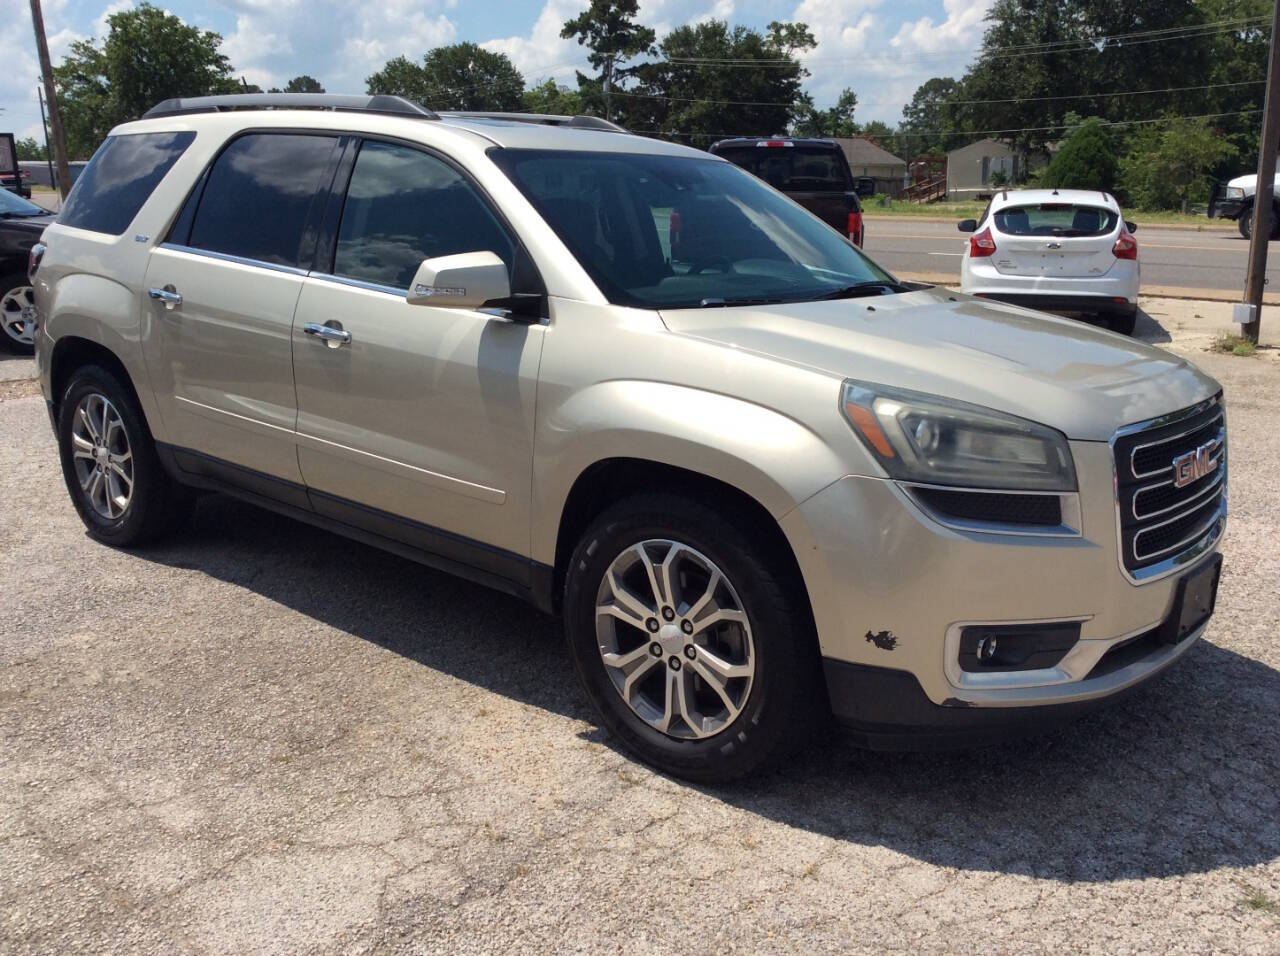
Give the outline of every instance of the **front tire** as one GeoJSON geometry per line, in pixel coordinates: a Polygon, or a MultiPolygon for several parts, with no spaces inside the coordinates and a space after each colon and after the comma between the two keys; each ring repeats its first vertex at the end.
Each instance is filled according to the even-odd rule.
{"type": "Polygon", "coordinates": [[[600,516],[579,541],[566,576],[564,611],[569,649],[581,680],[604,726],[629,750],[660,771],[697,782],[720,784],[760,769],[812,736],[827,716],[820,684],[817,642],[806,600],[787,584],[787,570],[742,531],[733,513],[720,513],[684,498],[668,495],[648,495],[626,500],[600,516]]]}
{"type": "MultiPolygon", "coordinates": [[[[1254,206],[1250,205],[1242,211],[1237,221],[1238,231],[1243,238],[1250,239],[1252,235],[1254,206]]],[[[1273,218],[1270,239],[1275,240],[1280,237],[1280,208],[1273,207],[1273,218]]]]}
{"type": "Polygon", "coordinates": [[[91,538],[116,547],[131,547],[155,539],[184,520],[194,500],[188,491],[175,483],[162,468],[145,419],[131,391],[110,370],[97,366],[85,366],[75,371],[60,401],[57,432],[64,478],[73,503],[91,538]]]}

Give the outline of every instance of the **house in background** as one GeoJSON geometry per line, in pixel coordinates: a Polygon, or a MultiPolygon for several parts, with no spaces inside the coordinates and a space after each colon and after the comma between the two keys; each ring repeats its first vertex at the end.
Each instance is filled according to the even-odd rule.
{"type": "Polygon", "coordinates": [[[863,137],[834,138],[844,153],[854,177],[873,177],[876,181],[877,193],[898,196],[902,191],[907,180],[907,162],[887,151],[871,140],[863,137]]]}
{"type": "Polygon", "coordinates": [[[947,198],[952,200],[986,198],[992,194],[991,177],[997,172],[1003,173],[1006,182],[1016,182],[1022,178],[1025,172],[1020,158],[1008,144],[992,139],[985,139],[947,152],[947,198]]]}

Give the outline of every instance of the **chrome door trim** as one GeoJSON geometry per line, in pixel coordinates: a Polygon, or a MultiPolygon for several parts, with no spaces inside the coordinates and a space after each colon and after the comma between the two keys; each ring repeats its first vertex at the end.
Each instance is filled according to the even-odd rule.
{"type": "Polygon", "coordinates": [[[303,277],[307,275],[307,271],[296,267],[262,261],[173,243],[166,242],[161,244],[156,248],[242,265],[303,277]]]}

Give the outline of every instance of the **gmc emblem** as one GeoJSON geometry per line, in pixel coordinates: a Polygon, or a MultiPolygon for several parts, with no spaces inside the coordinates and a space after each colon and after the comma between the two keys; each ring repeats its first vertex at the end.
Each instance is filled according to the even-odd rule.
{"type": "Polygon", "coordinates": [[[1215,438],[1173,459],[1174,476],[1173,481],[1174,488],[1182,488],[1213,472],[1218,466],[1218,459],[1213,456],[1221,444],[1221,438],[1215,438]]]}

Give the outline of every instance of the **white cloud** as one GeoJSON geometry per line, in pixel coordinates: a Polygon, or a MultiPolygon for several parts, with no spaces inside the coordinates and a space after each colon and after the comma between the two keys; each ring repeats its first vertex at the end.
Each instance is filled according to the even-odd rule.
{"type": "Polygon", "coordinates": [[[564,22],[576,16],[583,8],[583,0],[547,0],[528,36],[508,36],[485,41],[480,45],[490,51],[507,55],[530,83],[549,76],[570,85],[576,69],[587,69],[587,50],[574,39],[561,39],[560,34],[564,22]]]}
{"type": "Polygon", "coordinates": [[[970,50],[979,46],[986,24],[984,22],[993,0],[943,0],[943,8],[946,18],[937,25],[932,17],[926,16],[912,22],[903,23],[890,43],[895,49],[933,53],[951,50],[970,50]]]}

